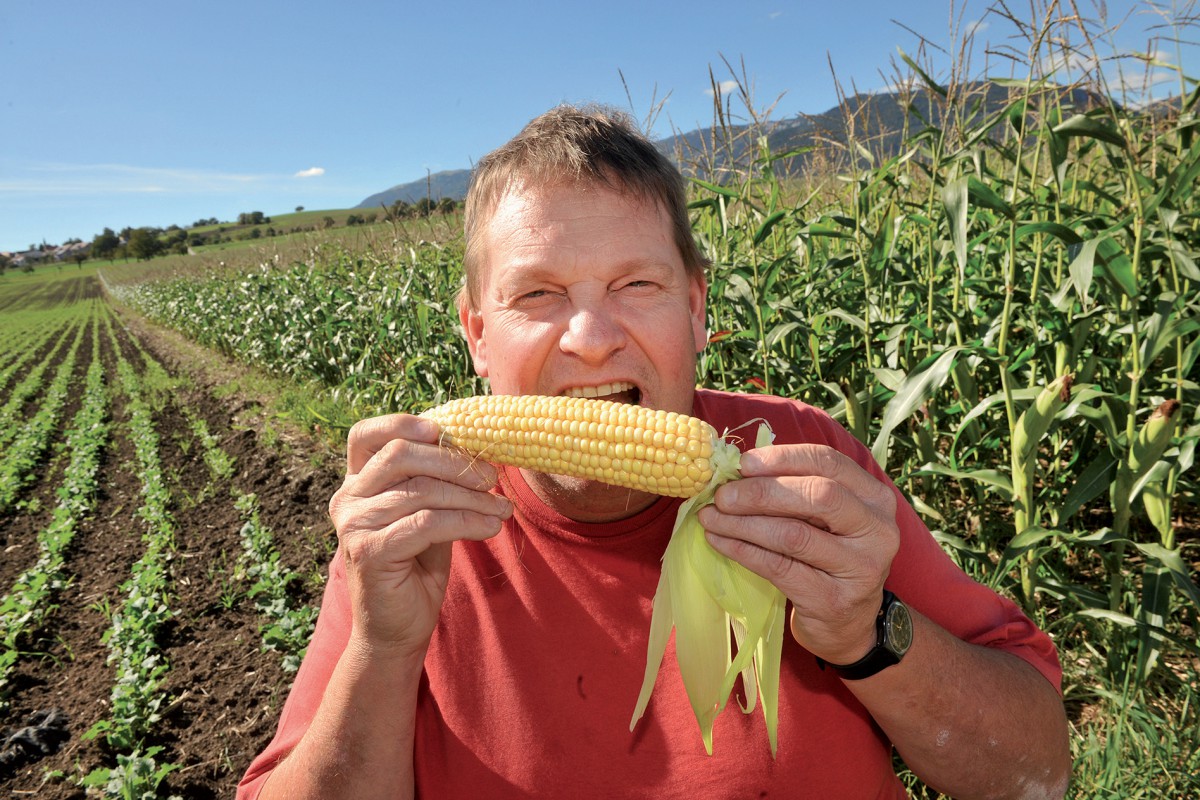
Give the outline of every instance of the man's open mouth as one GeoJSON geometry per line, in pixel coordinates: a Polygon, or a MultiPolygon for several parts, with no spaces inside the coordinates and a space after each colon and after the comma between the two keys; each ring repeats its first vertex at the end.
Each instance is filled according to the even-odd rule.
{"type": "Polygon", "coordinates": [[[628,382],[617,382],[587,387],[573,387],[565,390],[564,395],[572,397],[583,397],[600,399],[636,405],[640,404],[641,394],[640,390],[635,384],[628,382]]]}

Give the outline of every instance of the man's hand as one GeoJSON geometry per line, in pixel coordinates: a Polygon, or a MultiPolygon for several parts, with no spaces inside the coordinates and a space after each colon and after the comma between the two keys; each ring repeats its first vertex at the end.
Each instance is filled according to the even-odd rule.
{"type": "MultiPolygon", "coordinates": [[[[809,444],[776,446],[746,452],[741,461],[742,478],[718,488],[714,505],[701,510],[700,519],[714,548],[774,582],[793,603],[792,632],[803,647],[832,664],[850,664],[864,656],[875,643],[882,588],[899,546],[895,491],[833,448],[809,444]]],[[[846,684],[888,736],[910,768],[930,786],[955,797],[1062,796],[1066,790],[1071,766],[1065,714],[1057,691],[1031,665],[1010,653],[965,643],[924,616],[913,611],[914,643],[901,666],[846,684]]]]}
{"type": "Polygon", "coordinates": [[[436,624],[449,574],[451,542],[458,539],[483,540],[495,535],[513,511],[509,500],[489,493],[497,479],[496,468],[438,445],[438,427],[427,419],[398,413],[361,421],[350,430],[347,448],[347,478],[331,500],[329,509],[345,556],[354,623],[353,638],[370,652],[422,656],[436,624]]]}
{"type": "Polygon", "coordinates": [[[791,623],[793,635],[807,650],[833,664],[855,663],[876,644],[876,618],[881,602],[883,585],[899,545],[899,531],[895,522],[896,500],[893,490],[834,448],[815,444],[795,444],[756,449],[742,455],[741,478],[717,489],[714,505],[701,510],[700,517],[713,548],[773,582],[794,604],[791,623]]]}

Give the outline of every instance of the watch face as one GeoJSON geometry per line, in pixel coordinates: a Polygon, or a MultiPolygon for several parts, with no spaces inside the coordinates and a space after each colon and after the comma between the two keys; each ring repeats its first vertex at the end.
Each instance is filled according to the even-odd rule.
{"type": "Polygon", "coordinates": [[[913,634],[912,620],[907,608],[900,601],[894,601],[889,608],[884,621],[885,629],[885,640],[889,649],[899,655],[905,654],[912,642],[913,634]]]}

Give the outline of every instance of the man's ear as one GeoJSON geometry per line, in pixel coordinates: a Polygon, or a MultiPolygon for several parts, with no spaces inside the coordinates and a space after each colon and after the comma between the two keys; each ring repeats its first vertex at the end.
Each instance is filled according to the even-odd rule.
{"type": "Polygon", "coordinates": [[[484,378],[488,377],[487,362],[487,346],[482,315],[479,311],[472,309],[464,291],[458,300],[458,307],[459,317],[472,359],[475,371],[477,375],[484,378]]]}
{"type": "Polygon", "coordinates": [[[707,283],[703,275],[690,277],[689,301],[695,345],[695,352],[700,353],[708,343],[707,319],[706,315],[707,283]]]}

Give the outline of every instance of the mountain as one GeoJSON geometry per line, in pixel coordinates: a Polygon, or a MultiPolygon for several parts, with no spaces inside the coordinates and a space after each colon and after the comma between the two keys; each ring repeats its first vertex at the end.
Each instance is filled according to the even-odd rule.
{"type": "MultiPolygon", "coordinates": [[[[816,115],[798,114],[794,117],[765,123],[757,133],[745,125],[729,125],[722,128],[706,127],[655,141],[657,148],[677,163],[686,174],[720,183],[731,162],[745,164],[752,148],[758,148],[757,135],[764,132],[772,155],[801,150],[799,154],[775,163],[777,171],[794,174],[803,170],[813,155],[805,150],[822,151],[826,161],[846,152],[847,132],[852,123],[855,140],[870,152],[877,161],[899,154],[905,134],[911,136],[928,127],[939,128],[946,124],[944,100],[924,88],[909,93],[885,92],[849,96],[840,104],[816,115]]],[[[469,183],[470,170],[453,170],[433,174],[424,179],[396,186],[365,199],[357,208],[387,206],[399,199],[412,203],[427,195],[435,200],[447,197],[462,201],[469,183]]],[[[1021,90],[990,82],[974,82],[957,87],[959,116],[968,118],[967,127],[976,127],[1005,110],[1021,90]]],[[[1064,117],[1096,107],[1102,100],[1084,89],[1063,87],[1060,101],[1064,117]]],[[[1001,135],[1007,122],[994,126],[993,135],[1001,135]]]]}
{"type": "Polygon", "coordinates": [[[389,206],[400,200],[410,204],[427,197],[435,201],[450,197],[458,202],[465,197],[471,170],[460,169],[432,173],[424,179],[396,185],[384,191],[370,196],[354,208],[369,208],[378,209],[381,205],[389,206]]]}
{"type": "MultiPolygon", "coordinates": [[[[841,104],[816,115],[799,114],[792,118],[768,122],[756,133],[746,125],[698,129],[656,143],[660,150],[675,160],[687,174],[718,182],[731,161],[744,167],[758,143],[752,133],[766,135],[769,152],[776,156],[799,150],[797,155],[775,162],[777,172],[795,174],[803,170],[813,156],[819,154],[827,164],[847,154],[848,131],[853,129],[854,140],[878,162],[900,153],[906,136],[911,137],[927,128],[952,129],[958,125],[977,130],[985,120],[995,120],[1023,90],[985,81],[958,86],[958,114],[947,121],[945,102],[938,96],[924,89],[905,94],[890,92],[850,95],[841,104]]],[[[1085,89],[1062,87],[1059,99],[1064,119],[1100,105],[1103,99],[1085,89]]],[[[992,127],[989,136],[998,137],[1005,133],[1010,121],[1001,121],[992,127]]],[[[1047,91],[1040,103],[1049,106],[1056,102],[1047,91]]],[[[1037,124],[1038,120],[1031,114],[1029,119],[1037,124]]]]}

